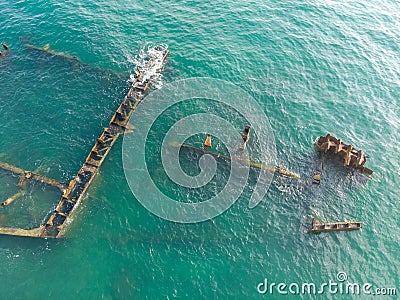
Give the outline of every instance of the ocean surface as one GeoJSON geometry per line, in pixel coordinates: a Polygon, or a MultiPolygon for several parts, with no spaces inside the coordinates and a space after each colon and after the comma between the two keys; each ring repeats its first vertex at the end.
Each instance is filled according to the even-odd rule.
{"type": "MultiPolygon", "coordinates": [[[[373,299],[398,299],[400,292],[400,220],[399,216],[400,168],[400,3],[388,0],[368,1],[273,1],[269,0],[219,1],[91,1],[0,0],[0,40],[9,46],[10,52],[0,57],[0,160],[63,181],[69,181],[75,176],[92,146],[129,89],[128,79],[133,72],[140,51],[151,45],[166,44],[171,51],[157,87],[192,77],[211,77],[234,84],[253,97],[268,118],[276,146],[276,163],[283,161],[286,168],[300,174],[300,181],[276,175],[259,205],[249,209],[249,199],[255,179],[251,175],[242,196],[224,213],[210,220],[193,224],[184,224],[163,220],[145,209],[132,193],[125,177],[122,158],[123,138],[118,140],[67,228],[64,238],[58,240],[0,236],[1,299],[293,299],[314,299],[318,296],[305,293],[281,295],[276,288],[261,295],[264,282],[292,284],[341,282],[338,273],[347,277],[344,283],[372,284],[372,293],[378,288],[397,288],[397,296],[381,296],[373,299]],[[329,133],[365,151],[369,157],[366,166],[375,171],[369,180],[326,159],[320,186],[308,183],[318,164],[318,156],[313,146],[318,137],[329,133]],[[362,231],[307,234],[313,217],[321,221],[363,221],[362,231]],[[79,61],[43,53],[25,46],[26,43],[41,47],[48,44],[52,50],[79,57],[79,61]]],[[[34,228],[41,224],[55,207],[60,195],[56,189],[38,183],[27,187],[25,195],[0,211],[0,227],[34,228]]],[[[189,114],[214,110],[213,102],[200,99],[168,112],[155,123],[148,156],[150,173],[164,194],[179,195],[186,193],[167,180],[161,166],[157,143],[173,123],[189,114]]],[[[5,171],[0,171],[0,202],[18,192],[18,178],[5,171]]],[[[216,193],[225,185],[227,165],[215,178],[212,188],[188,193],[189,197],[208,198],[216,193]]],[[[199,172],[196,153],[184,150],[180,157],[182,168],[193,175],[199,172]]],[[[320,299],[367,299],[373,296],[331,293],[325,289],[320,299]]],[[[219,112],[241,132],[244,123],[237,122],[238,117],[219,107],[219,112]]],[[[195,144],[197,136],[187,142],[195,144]]]]}

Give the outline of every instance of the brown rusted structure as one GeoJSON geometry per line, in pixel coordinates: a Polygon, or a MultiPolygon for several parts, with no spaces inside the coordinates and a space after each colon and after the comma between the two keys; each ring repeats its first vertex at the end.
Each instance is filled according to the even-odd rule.
{"type": "MultiPolygon", "coordinates": [[[[124,99],[112,117],[108,127],[104,129],[100,136],[96,141],[76,176],[66,185],[55,180],[47,178],[38,174],[20,169],[3,163],[0,167],[21,175],[21,180],[30,179],[38,180],[59,187],[62,192],[62,195],[55,210],[50,215],[45,224],[37,228],[30,229],[14,228],[0,228],[0,234],[37,237],[50,238],[57,238],[61,236],[67,222],[76,208],[82,200],[105,158],[120,135],[127,132],[131,132],[133,128],[129,122],[130,117],[144,96],[146,91],[155,75],[160,71],[170,51],[159,46],[150,50],[148,60],[142,70],[135,79],[132,85],[124,99]]],[[[23,194],[22,192],[16,194],[8,199],[4,206],[14,201],[23,194]]]]}
{"type": "Polygon", "coordinates": [[[61,192],[65,192],[68,186],[68,183],[62,182],[59,181],[51,178],[46,177],[35,172],[31,171],[24,170],[15,166],[2,162],[0,162],[0,168],[9,171],[14,174],[19,175],[20,177],[18,185],[20,187],[28,180],[36,181],[44,183],[48,185],[54,186],[58,188],[61,192]]]}
{"type": "Polygon", "coordinates": [[[248,140],[249,138],[251,127],[249,126],[245,126],[243,133],[242,132],[242,137],[243,141],[239,147],[239,151],[240,150],[242,151],[246,149],[248,140]]]}
{"type": "Polygon", "coordinates": [[[364,167],[364,165],[368,157],[363,150],[357,150],[351,145],[343,143],[341,140],[336,138],[329,134],[328,133],[325,137],[321,135],[316,143],[317,150],[321,153],[332,156],[336,156],[340,159],[344,166],[349,167],[360,170],[363,174],[370,175],[374,172],[368,168],[364,167]]]}
{"type": "Polygon", "coordinates": [[[312,222],[311,229],[310,229],[306,232],[311,233],[315,233],[333,231],[347,231],[358,230],[362,229],[362,222],[344,222],[324,223],[320,223],[315,219],[313,217],[312,222]]]}

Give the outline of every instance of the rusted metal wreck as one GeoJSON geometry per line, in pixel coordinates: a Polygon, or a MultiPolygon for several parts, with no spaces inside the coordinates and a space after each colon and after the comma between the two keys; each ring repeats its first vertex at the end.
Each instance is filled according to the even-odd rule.
{"type": "Polygon", "coordinates": [[[362,229],[362,222],[358,222],[350,221],[342,222],[324,223],[320,223],[315,219],[313,217],[311,227],[312,228],[307,231],[309,233],[316,233],[334,231],[347,231],[358,230],[362,229]]]}
{"type": "MultiPolygon", "coordinates": [[[[99,169],[115,142],[121,134],[134,130],[129,122],[130,117],[142,99],[155,76],[161,69],[169,52],[166,48],[160,46],[148,50],[149,57],[143,69],[139,71],[132,85],[124,99],[112,117],[108,127],[104,129],[100,136],[95,142],[85,161],[75,177],[67,184],[38,174],[34,172],[23,170],[5,163],[0,163],[0,168],[10,171],[15,174],[20,175],[21,186],[25,180],[33,180],[40,181],[59,188],[62,193],[61,197],[55,209],[49,216],[45,223],[36,228],[30,229],[0,227],[0,234],[22,236],[49,238],[58,238],[62,236],[65,226],[75,210],[82,200],[99,169]]],[[[25,192],[21,191],[3,202],[3,207],[13,202],[25,192]]]]}
{"type": "Polygon", "coordinates": [[[373,172],[372,170],[364,166],[365,163],[368,157],[363,150],[357,150],[351,145],[343,143],[341,140],[334,137],[328,133],[325,137],[321,135],[316,143],[317,150],[321,153],[325,154],[329,156],[334,156],[338,157],[345,167],[350,167],[358,170],[367,175],[371,175],[373,172]]]}

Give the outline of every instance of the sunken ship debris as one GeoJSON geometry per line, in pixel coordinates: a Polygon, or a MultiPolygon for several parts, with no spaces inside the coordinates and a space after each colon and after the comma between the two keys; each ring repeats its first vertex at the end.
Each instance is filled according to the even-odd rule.
{"type": "Polygon", "coordinates": [[[359,170],[362,174],[370,175],[374,172],[372,170],[364,166],[368,157],[363,150],[357,150],[351,145],[343,143],[341,140],[336,138],[329,134],[325,136],[320,136],[316,144],[317,149],[319,152],[328,156],[338,157],[343,164],[343,166],[348,167],[359,170]]]}
{"type": "MultiPolygon", "coordinates": [[[[20,182],[28,180],[36,180],[58,187],[62,193],[62,195],[55,209],[50,215],[43,225],[33,229],[11,228],[0,228],[0,234],[32,237],[53,238],[57,238],[61,237],[67,224],[76,208],[82,201],[89,187],[110,150],[119,136],[127,132],[132,132],[133,128],[129,122],[130,117],[144,96],[146,91],[156,75],[162,68],[169,52],[165,47],[157,46],[157,47],[149,49],[147,62],[143,68],[135,71],[136,76],[127,94],[111,119],[108,128],[105,128],[95,143],[75,177],[67,184],[40,175],[33,172],[24,170],[4,163],[0,163],[0,168],[5,169],[21,176],[20,182]]],[[[2,203],[3,208],[23,195],[24,191],[21,191],[2,203]]]]}
{"type": "Polygon", "coordinates": [[[347,231],[358,230],[362,229],[362,222],[355,222],[351,221],[345,222],[321,223],[320,223],[315,219],[313,217],[311,227],[307,232],[310,233],[331,232],[329,231],[347,231]]]}

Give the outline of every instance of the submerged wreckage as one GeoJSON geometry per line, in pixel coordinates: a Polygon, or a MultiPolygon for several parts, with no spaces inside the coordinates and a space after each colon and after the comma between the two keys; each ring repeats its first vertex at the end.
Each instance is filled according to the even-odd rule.
{"type": "Polygon", "coordinates": [[[309,233],[316,233],[332,231],[347,231],[358,230],[362,229],[362,222],[352,222],[354,221],[344,222],[324,223],[320,223],[315,219],[313,217],[311,227],[312,228],[307,231],[309,233]]]}
{"type": "MultiPolygon", "coordinates": [[[[22,188],[26,182],[38,181],[58,188],[62,195],[54,211],[49,213],[43,224],[36,228],[31,229],[13,228],[0,228],[0,234],[48,238],[57,238],[61,237],[66,224],[77,206],[83,199],[85,194],[110,150],[120,135],[133,130],[129,122],[130,117],[144,96],[146,91],[157,74],[161,69],[169,52],[165,47],[159,46],[149,49],[145,65],[139,70],[135,70],[135,76],[131,78],[133,82],[126,96],[112,117],[107,128],[105,128],[95,143],[77,174],[68,184],[38,174],[32,171],[28,171],[0,162],[0,168],[20,176],[18,186],[22,188]]],[[[353,146],[345,144],[339,139],[328,134],[324,137],[320,136],[316,144],[317,149],[320,153],[330,156],[335,156],[339,158],[345,167],[349,167],[359,170],[364,174],[370,175],[374,172],[364,166],[368,156],[361,150],[357,150],[353,146]]],[[[184,144],[175,144],[171,146],[186,148],[229,160],[236,159],[242,163],[251,167],[277,173],[289,177],[299,179],[300,175],[277,166],[271,166],[245,159],[240,156],[230,157],[223,154],[211,151],[211,135],[207,135],[202,148],[184,144]]],[[[343,222],[322,224],[313,219],[312,228],[307,232],[342,231],[362,229],[362,222],[343,222]]],[[[53,55],[61,56],[68,59],[79,60],[77,57],[50,50],[48,46],[41,48],[26,44],[26,47],[44,52],[53,55]]],[[[251,131],[251,126],[245,126],[242,136],[242,140],[238,148],[239,154],[246,149],[251,131]]],[[[25,194],[25,190],[23,189],[1,203],[0,207],[5,207],[12,203],[25,194]]],[[[313,175],[313,183],[319,184],[321,179],[322,165],[321,160],[320,169],[313,175]]],[[[7,46],[3,44],[4,49],[8,50],[7,46]]]]}
{"type": "MultiPolygon", "coordinates": [[[[369,176],[374,172],[370,169],[364,166],[368,157],[363,150],[356,150],[353,146],[348,144],[344,144],[341,140],[334,137],[329,133],[325,136],[320,136],[315,145],[319,153],[329,157],[336,158],[341,162],[344,167],[348,167],[359,171],[363,174],[369,176]]],[[[321,180],[322,170],[322,160],[321,160],[312,178],[312,184],[320,184],[321,180]]]]}
{"type": "MultiPolygon", "coordinates": [[[[235,156],[230,156],[217,152],[209,150],[212,145],[211,139],[211,135],[208,134],[204,142],[203,143],[203,147],[201,148],[186,144],[172,143],[171,142],[171,146],[175,147],[184,148],[198,152],[207,154],[211,155],[215,157],[224,159],[228,161],[235,160],[239,162],[244,165],[250,166],[252,168],[272,172],[289,177],[297,179],[300,179],[300,175],[294,172],[285,169],[280,166],[273,166],[257,162],[252,161],[239,155],[235,156]]],[[[250,126],[245,126],[242,135],[242,139],[238,149],[240,153],[245,150],[247,146],[249,140],[251,128],[250,126]]]]}
{"type": "Polygon", "coordinates": [[[373,172],[371,169],[364,167],[364,165],[368,157],[363,150],[359,150],[355,149],[352,145],[344,144],[341,140],[334,137],[328,134],[324,137],[321,135],[316,143],[317,150],[321,153],[325,154],[329,156],[335,156],[339,158],[345,167],[350,167],[358,170],[367,175],[371,175],[373,172]]]}
{"type": "MultiPolygon", "coordinates": [[[[132,130],[128,120],[143,97],[150,84],[156,75],[161,69],[169,52],[166,48],[159,46],[148,50],[148,59],[144,67],[139,72],[127,94],[122,102],[112,117],[108,128],[105,128],[91,150],[82,166],[75,177],[67,184],[45,177],[30,171],[26,171],[16,167],[3,163],[0,164],[0,168],[5,169],[20,176],[20,181],[35,180],[58,187],[62,192],[62,196],[55,209],[50,215],[44,225],[32,229],[10,228],[0,228],[0,234],[49,238],[56,238],[61,237],[65,225],[77,206],[81,202],[83,198],[104,160],[119,136],[124,133],[132,130]]],[[[5,206],[14,201],[25,192],[21,191],[5,201],[2,206],[5,206]]]]}
{"type": "MultiPolygon", "coordinates": [[[[334,137],[329,133],[325,136],[320,136],[315,145],[319,153],[331,157],[338,158],[344,167],[348,167],[359,171],[363,174],[370,176],[373,172],[372,170],[364,166],[368,157],[364,152],[365,151],[355,149],[352,145],[344,144],[341,140],[334,137]]],[[[311,228],[306,232],[315,233],[333,231],[345,231],[358,230],[362,229],[362,222],[344,222],[324,223],[320,223],[315,219],[313,218],[311,228]]],[[[312,178],[312,183],[316,184],[320,184],[322,171],[322,159],[318,165],[318,169],[314,174],[312,178]]]]}

